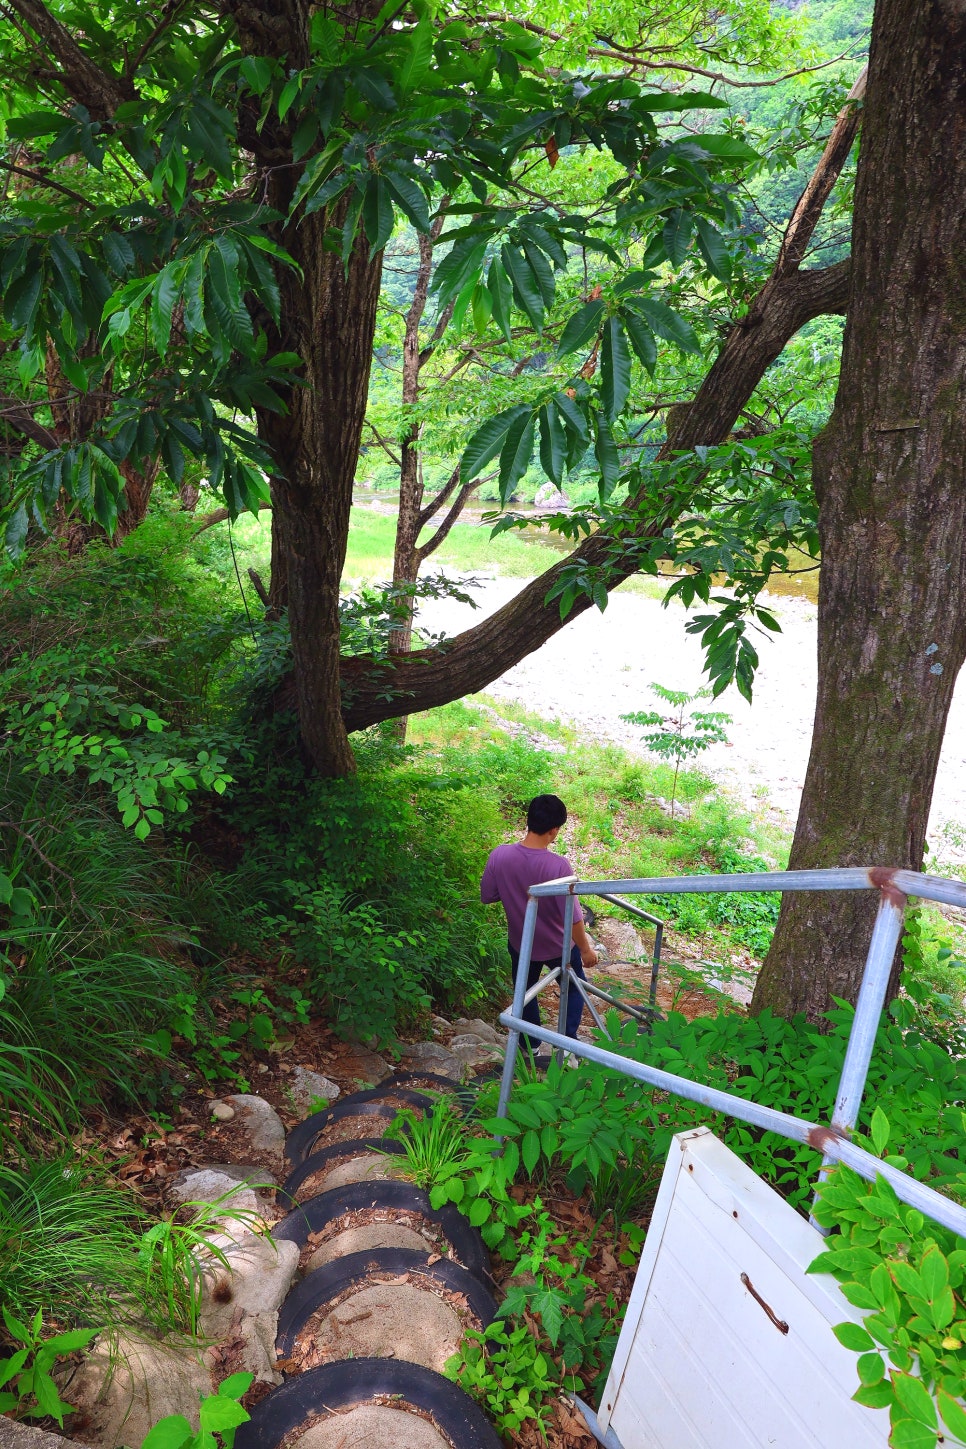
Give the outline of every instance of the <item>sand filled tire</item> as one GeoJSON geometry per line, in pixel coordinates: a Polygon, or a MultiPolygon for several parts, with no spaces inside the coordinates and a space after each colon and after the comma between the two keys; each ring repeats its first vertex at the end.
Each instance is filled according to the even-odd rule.
{"type": "MultiPolygon", "coordinates": [[[[370,1099],[368,1092],[358,1094],[339,1102],[335,1106],[313,1114],[295,1127],[288,1135],[285,1146],[285,1156],[294,1167],[305,1161],[315,1150],[315,1144],[326,1128],[346,1118],[359,1117],[371,1117],[385,1121],[392,1121],[402,1107],[390,1105],[384,1101],[370,1099]]],[[[421,1110],[427,1115],[431,1114],[432,1103],[429,1098],[416,1093],[405,1092],[406,1101],[402,1105],[421,1110]]],[[[404,1095],[402,1091],[397,1094],[401,1100],[404,1095]]]]}
{"type": "Polygon", "coordinates": [[[294,1208],[272,1231],[273,1239],[296,1242],[300,1249],[306,1245],[310,1234],[322,1232],[328,1224],[344,1215],[371,1209],[379,1209],[416,1214],[437,1226],[450,1244],[459,1263],[483,1283],[490,1281],[489,1258],[479,1233],[451,1203],[434,1210],[427,1193],[407,1182],[390,1180],[374,1180],[352,1184],[317,1195],[294,1208]]]}
{"type": "MultiPolygon", "coordinates": [[[[345,1141],[311,1155],[296,1167],[277,1191],[276,1202],[283,1208],[292,1209],[299,1205],[297,1195],[303,1183],[328,1166],[349,1158],[369,1153],[375,1161],[377,1155],[404,1156],[404,1146],[395,1138],[365,1138],[345,1141]]],[[[313,1192],[311,1196],[318,1196],[319,1192],[313,1192]]]]}
{"type": "MultiPolygon", "coordinates": [[[[253,1409],[251,1419],[236,1430],[235,1449],[277,1449],[284,1439],[295,1449],[302,1436],[297,1432],[302,1424],[324,1426],[330,1418],[337,1420],[337,1433],[350,1428],[349,1416],[365,1405],[388,1398],[401,1413],[409,1406],[427,1416],[440,1433],[442,1443],[456,1449],[502,1449],[501,1440],[476,1404],[456,1385],[431,1370],[396,1359],[360,1358],[324,1365],[292,1378],[267,1396],[253,1409]]],[[[350,1435],[354,1449],[390,1449],[392,1442],[381,1425],[367,1437],[355,1432],[350,1435]]],[[[305,1435],[306,1449],[310,1449],[311,1427],[305,1435]]]]}
{"type": "Polygon", "coordinates": [[[325,1314],[330,1305],[342,1304],[351,1290],[361,1293],[372,1287],[396,1288],[416,1289],[420,1297],[426,1294],[452,1296],[462,1305],[461,1310],[481,1328],[487,1327],[496,1315],[496,1303],[488,1290],[473,1274],[450,1259],[409,1249],[376,1249],[352,1254],[315,1269],[293,1287],[279,1309],[276,1346],[280,1357],[291,1358],[296,1353],[301,1332],[313,1318],[325,1314]]]}

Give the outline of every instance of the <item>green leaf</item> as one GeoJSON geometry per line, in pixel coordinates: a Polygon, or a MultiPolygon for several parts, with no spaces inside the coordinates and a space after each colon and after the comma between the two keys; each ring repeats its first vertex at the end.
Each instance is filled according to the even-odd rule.
{"type": "Polygon", "coordinates": [[[954,1398],[944,1388],[939,1388],[937,1392],[938,1407],[944,1423],[950,1432],[958,1439],[966,1443],[966,1411],[960,1401],[954,1398]]]}
{"type": "Polygon", "coordinates": [[[602,500],[606,500],[619,480],[620,466],[618,450],[608,422],[603,415],[597,415],[596,424],[595,455],[600,469],[601,479],[599,489],[602,500]]]}
{"type": "Polygon", "coordinates": [[[537,1132],[531,1129],[524,1134],[521,1144],[521,1153],[524,1166],[529,1176],[533,1173],[541,1154],[540,1140],[537,1132]]]}
{"type": "Polygon", "coordinates": [[[428,72],[433,59],[433,33],[431,16],[427,10],[420,18],[415,28],[406,35],[407,49],[402,64],[398,69],[397,82],[401,94],[407,95],[417,88],[428,72]]]}
{"type": "Polygon", "coordinates": [[[610,316],[604,325],[601,353],[601,390],[605,413],[611,420],[621,412],[629,394],[631,368],[630,355],[618,316],[610,316]]]}
{"type": "Polygon", "coordinates": [[[507,342],[511,342],[510,320],[512,304],[512,283],[504,270],[494,258],[490,265],[487,277],[487,286],[492,302],[492,315],[507,342]]]}
{"type": "Polygon", "coordinates": [[[718,231],[704,217],[697,217],[695,221],[698,247],[710,272],[719,279],[726,280],[731,276],[730,259],[723,239],[718,231]]]}
{"type": "Polygon", "coordinates": [[[937,1432],[920,1421],[910,1418],[903,1418],[893,1422],[888,1442],[892,1449],[935,1449],[937,1442],[937,1432]]]}
{"type": "Polygon", "coordinates": [[[369,178],[364,195],[362,213],[365,232],[370,244],[370,258],[383,250],[392,234],[394,217],[391,194],[385,180],[380,176],[374,175],[369,178]]]}
{"type": "Polygon", "coordinates": [[[382,176],[396,203],[417,231],[428,233],[431,227],[426,198],[418,184],[409,177],[394,171],[385,171],[382,176]]]}
{"type": "Polygon", "coordinates": [[[933,1246],[924,1255],[919,1266],[919,1274],[927,1299],[934,1302],[944,1295],[949,1285],[949,1271],[947,1261],[938,1247],[933,1246]]]}
{"type": "Polygon", "coordinates": [[[657,359],[657,347],[653,333],[643,320],[627,309],[622,308],[619,314],[627,336],[637,357],[650,374],[654,375],[657,359]]]}
{"type": "Polygon", "coordinates": [[[179,297],[186,270],[185,265],[182,261],[176,261],[168,264],[159,274],[152,293],[150,313],[150,324],[152,340],[159,353],[164,356],[169,345],[173,309],[179,297]]]}
{"type": "Polygon", "coordinates": [[[218,1387],[219,1396],[240,1399],[248,1390],[254,1381],[254,1374],[246,1371],[239,1371],[228,1376],[218,1387]]]}
{"type": "Polygon", "coordinates": [[[499,486],[501,501],[505,504],[516,484],[528,469],[533,452],[536,418],[530,409],[524,408],[508,429],[500,457],[499,486]]]}
{"type": "Polygon", "coordinates": [[[465,483],[477,477],[502,448],[509,429],[518,418],[531,412],[525,405],[520,405],[485,421],[471,438],[460,462],[461,479],[465,483]]]}
{"type": "Polygon", "coordinates": [[[190,1423],[183,1415],[168,1415],[154,1425],[142,1442],[141,1449],[178,1449],[194,1438],[194,1431],[190,1423]]]}
{"type": "Polygon", "coordinates": [[[857,1370],[861,1384],[868,1386],[880,1383],[885,1377],[885,1366],[881,1355],[877,1352],[869,1352],[861,1355],[857,1362],[857,1370]]]}
{"type": "Polygon", "coordinates": [[[562,484],[563,470],[566,453],[566,435],[556,408],[552,401],[539,410],[540,436],[540,454],[541,464],[546,474],[559,488],[562,484]]]}
{"type": "Polygon", "coordinates": [[[881,1107],[877,1105],[874,1110],[870,1126],[870,1133],[876,1153],[881,1156],[888,1142],[890,1134],[890,1124],[881,1107]]]}
{"type": "Polygon", "coordinates": [[[467,1216],[471,1225],[478,1228],[487,1220],[490,1215],[490,1208],[489,1204],[485,1198],[477,1198],[470,1205],[467,1216]]]}
{"type": "Polygon", "coordinates": [[[758,153],[746,143],[734,137],[724,135],[702,134],[691,138],[692,143],[698,146],[711,156],[721,159],[736,160],[758,160],[758,153]]]}
{"type": "Polygon", "coordinates": [[[203,1432],[217,1433],[232,1429],[247,1421],[249,1416],[246,1410],[233,1398],[213,1395],[205,1398],[200,1406],[200,1425],[203,1432]]]}
{"type": "Polygon", "coordinates": [[[672,265],[678,267],[682,265],[687,255],[692,233],[692,217],[680,208],[672,212],[665,222],[662,237],[667,256],[672,265]]]}
{"type": "Polygon", "coordinates": [[[501,255],[505,269],[512,282],[513,294],[518,306],[528,317],[534,327],[538,332],[542,329],[544,308],[543,297],[539,286],[524,255],[508,244],[504,244],[501,250],[501,255]]]}
{"type": "Polygon", "coordinates": [[[894,1403],[894,1398],[891,1383],[885,1379],[876,1384],[861,1386],[852,1396],[854,1401],[866,1407],[875,1409],[888,1408],[894,1403]]]}
{"type": "Polygon", "coordinates": [[[727,108],[729,103],[725,98],[710,93],[685,91],[676,93],[663,91],[639,97],[634,103],[636,108],[649,112],[666,111],[682,111],[690,109],[704,109],[727,108]]]}
{"type": "Polygon", "coordinates": [[[932,1398],[921,1379],[910,1374],[893,1371],[891,1373],[893,1388],[897,1399],[912,1418],[934,1430],[937,1425],[937,1417],[935,1405],[932,1398]]]}
{"type": "Polygon", "coordinates": [[[636,298],[633,305],[648,321],[656,334],[677,345],[683,352],[700,353],[700,347],[696,335],[691,327],[683,318],[664,303],[651,298],[636,298]]]}
{"type": "Polygon", "coordinates": [[[71,1411],[71,1406],[62,1401],[50,1376],[46,1373],[35,1371],[33,1377],[33,1392],[42,1414],[55,1418],[59,1423],[63,1422],[64,1415],[71,1411]]]}
{"type": "Polygon", "coordinates": [[[873,1340],[867,1331],[856,1323],[847,1322],[837,1325],[833,1329],[834,1335],[843,1346],[853,1352],[863,1353],[874,1349],[875,1345],[873,1340]]]}
{"type": "Polygon", "coordinates": [[[590,343],[597,333],[601,317],[604,311],[604,303],[597,299],[586,303],[569,319],[564,329],[557,347],[557,356],[564,356],[590,343]]]}

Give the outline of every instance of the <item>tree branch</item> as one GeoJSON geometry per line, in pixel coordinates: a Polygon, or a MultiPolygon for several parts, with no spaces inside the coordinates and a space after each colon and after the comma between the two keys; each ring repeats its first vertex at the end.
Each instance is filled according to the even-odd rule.
{"type": "MultiPolygon", "coordinates": [[[[448,535],[472,493],[487,479],[480,477],[463,484],[443,520],[436,531],[426,543],[415,550],[419,565],[430,555],[438,549],[448,535]]],[[[460,470],[456,468],[454,477],[458,479],[460,470]]]]}
{"type": "Polygon", "coordinates": [[[858,103],[864,98],[868,68],[864,67],[850,91],[845,104],[836,119],[820,159],[807,185],[798,200],[790,218],[774,269],[779,274],[800,266],[825,204],[850,152],[859,125],[860,109],[858,103]]]}
{"type": "Polygon", "coordinates": [[[49,451],[60,448],[60,443],[55,433],[33,417],[26,405],[17,399],[6,396],[0,396],[0,422],[8,424],[49,451]]]}
{"type": "Polygon", "coordinates": [[[104,71],[83,52],[72,34],[46,7],[41,0],[7,0],[8,5],[36,34],[60,67],[59,80],[74,100],[85,106],[93,120],[109,120],[121,104],[135,98],[136,93],[130,82],[104,71]]]}
{"type": "MultiPolygon", "coordinates": [[[[214,510],[203,517],[199,525],[190,536],[192,540],[202,532],[219,523],[230,519],[231,515],[227,507],[223,507],[214,510]]],[[[270,509],[273,505],[268,501],[259,501],[258,510],[270,509]]]]}
{"type": "Polygon", "coordinates": [[[0,160],[0,169],[23,176],[47,188],[52,189],[62,194],[89,209],[95,209],[94,204],[80,193],[39,172],[11,162],[0,160]]]}

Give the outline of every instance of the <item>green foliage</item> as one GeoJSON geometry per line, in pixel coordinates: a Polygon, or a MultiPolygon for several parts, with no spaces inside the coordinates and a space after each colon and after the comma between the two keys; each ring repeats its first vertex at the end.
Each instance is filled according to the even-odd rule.
{"type": "Polygon", "coordinates": [[[694,694],[673,690],[653,682],[650,689],[673,708],[669,716],[654,711],[623,714],[620,719],[641,726],[657,727],[644,734],[643,740],[651,751],[661,757],[674,760],[674,774],[670,800],[673,819],[678,776],[681,764],[716,743],[727,743],[727,736],[723,727],[732,717],[720,712],[704,712],[688,708],[699,699],[710,697],[710,690],[701,690],[694,694]]]}
{"type": "MultiPolygon", "coordinates": [[[[177,487],[188,464],[200,465],[234,516],[262,501],[270,458],[246,422],[254,412],[285,412],[300,358],[271,349],[304,276],[279,239],[315,211],[341,218],[324,244],[372,258],[388,243],[398,220],[427,234],[439,195],[452,196],[449,250],[434,279],[440,305],[511,337],[514,312],[539,330],[572,257],[592,249],[617,257],[597,206],[571,210],[533,205],[526,185],[533,145],[607,150],[618,171],[606,194],[606,223],[647,239],[648,268],[671,256],[664,235],[695,232],[698,253],[713,275],[727,276],[730,262],[718,228],[738,216],[719,172],[739,169],[756,155],[736,132],[706,130],[669,139],[658,130],[659,112],[725,107],[716,96],[646,94],[634,81],[585,70],[586,80],[543,67],[541,39],[517,22],[488,17],[451,20],[418,3],[394,19],[314,17],[289,61],[273,43],[260,55],[231,20],[187,6],[157,34],[136,6],[112,16],[111,30],[141,59],[103,119],[94,119],[52,54],[50,82],[38,90],[30,50],[11,37],[5,58],[12,78],[9,134],[37,154],[32,186],[8,191],[0,231],[3,327],[18,356],[13,386],[26,403],[15,463],[8,468],[3,511],[8,548],[22,549],[31,523],[44,526],[63,489],[82,516],[113,532],[123,500],[123,469],[164,469],[177,487]],[[78,397],[96,396],[97,405],[74,415],[68,437],[28,422],[49,345],[57,369],[78,397]],[[278,210],[245,191],[253,146],[260,160],[268,136],[273,166],[281,143],[293,184],[278,210]],[[70,155],[71,187],[48,176],[70,155]]],[[[628,336],[647,353],[656,332],[687,346],[687,325],[665,301],[631,297],[613,311],[616,320],[636,306],[628,336]]],[[[626,389],[626,344],[621,330],[611,339],[598,435],[626,389]]],[[[92,37],[109,34],[86,5],[69,18],[86,41],[89,68],[112,59],[92,37]]],[[[531,420],[505,441],[509,470],[525,468],[535,429],[531,420]]],[[[636,289],[647,288],[653,274],[644,269],[636,289]]]]}
{"type": "Polygon", "coordinates": [[[257,1227],[260,1221],[257,1213],[232,1206],[232,1197],[242,1189],[240,1185],[213,1202],[189,1202],[183,1205],[190,1212],[190,1221],[183,1223],[172,1217],[163,1218],[142,1234],[138,1248],[137,1263],[148,1299],[158,1305],[158,1317],[167,1325],[197,1337],[205,1270],[215,1264],[230,1271],[231,1265],[225,1252],[215,1239],[224,1232],[225,1221],[250,1229],[257,1227]]]}
{"type": "Polygon", "coordinates": [[[536,1338],[525,1323],[511,1326],[500,1316],[481,1332],[470,1331],[465,1334],[458,1354],[449,1360],[445,1368],[446,1375],[484,1406],[501,1434],[516,1433],[527,1420],[535,1420],[545,1438],[548,1427],[551,1401],[560,1391],[560,1379],[552,1359],[541,1350],[536,1338]]]}
{"type": "MultiPolygon", "coordinates": [[[[852,1398],[868,1407],[889,1409],[892,1449],[933,1449],[937,1442],[966,1440],[966,1247],[966,1243],[899,1200],[890,1184],[880,1177],[872,1185],[839,1165],[822,1185],[814,1214],[821,1225],[840,1229],[808,1271],[833,1273],[849,1302],[866,1313],[863,1326],[845,1322],[834,1329],[841,1344],[860,1355],[857,1365],[859,1385],[852,1398]]],[[[870,1125],[875,1151],[884,1154],[890,1138],[890,1122],[878,1107],[870,1125]]],[[[895,1166],[906,1166],[905,1157],[892,1153],[884,1159],[895,1166]]],[[[966,1175],[960,1174],[960,1192],[966,1185],[966,1175]]]]}
{"type": "Polygon", "coordinates": [[[167,1416],[154,1425],[142,1442],[141,1449],[220,1449],[232,1449],[237,1428],[251,1417],[239,1402],[251,1386],[255,1375],[245,1372],[237,1372],[224,1379],[219,1385],[216,1393],[201,1398],[199,1412],[199,1428],[196,1432],[187,1419],[179,1414],[167,1416]]]}
{"type": "Polygon", "coordinates": [[[62,1428],[64,1416],[72,1411],[72,1406],[61,1399],[52,1374],[57,1360],[87,1346],[97,1332],[96,1328],[72,1330],[55,1334],[45,1339],[42,1332],[42,1314],[39,1308],[28,1326],[3,1307],[3,1317],[8,1337],[22,1346],[8,1358],[0,1360],[0,1413],[11,1414],[16,1418],[29,1417],[52,1417],[62,1428]]]}
{"type": "Polygon", "coordinates": [[[178,1251],[167,1255],[163,1272],[158,1272],[159,1254],[144,1214],[130,1193],[118,1186],[96,1158],[79,1158],[71,1148],[63,1148],[44,1159],[19,1168],[7,1165],[0,1169],[0,1294],[9,1311],[24,1320],[40,1312],[57,1322],[111,1329],[122,1323],[157,1329],[186,1329],[191,1325],[192,1281],[196,1271],[189,1249],[204,1240],[204,1228],[179,1230],[178,1251]]]}
{"type": "Polygon", "coordinates": [[[427,1191],[447,1182],[468,1160],[466,1141],[466,1126],[462,1114],[449,1097],[443,1096],[435,1098],[432,1114],[427,1113],[420,1117],[408,1110],[401,1111],[386,1130],[386,1135],[395,1138],[402,1144],[404,1155],[403,1173],[418,1187],[427,1191]]]}

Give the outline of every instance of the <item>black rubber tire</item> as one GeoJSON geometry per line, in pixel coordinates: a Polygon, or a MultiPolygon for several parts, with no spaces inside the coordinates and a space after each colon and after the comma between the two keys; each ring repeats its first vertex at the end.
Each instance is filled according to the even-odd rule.
{"type": "Polygon", "coordinates": [[[397,1139],[383,1138],[355,1139],[334,1145],[308,1157],[296,1167],[282,1185],[277,1189],[276,1202],[287,1210],[298,1206],[294,1195],[305,1180],[329,1162],[348,1156],[361,1155],[364,1148],[379,1152],[400,1155],[404,1153],[403,1145],[397,1139]]]}
{"type": "MultiPolygon", "coordinates": [[[[390,1121],[395,1117],[400,1109],[391,1107],[381,1100],[370,1100],[367,1095],[359,1093],[357,1097],[338,1102],[335,1106],[313,1114],[295,1127],[288,1135],[285,1146],[285,1156],[292,1165],[296,1166],[312,1154],[315,1141],[330,1123],[352,1116],[371,1116],[390,1121]]],[[[415,1093],[408,1093],[412,1100],[406,1104],[420,1108],[431,1114],[432,1101],[415,1093]]]]}
{"type": "Polygon", "coordinates": [[[378,1249],[348,1255],[315,1269],[293,1287],[280,1307],[276,1345],[280,1357],[289,1357],[302,1327],[319,1308],[355,1285],[363,1283],[374,1272],[398,1274],[417,1272],[464,1296],[470,1311],[484,1328],[495,1318],[497,1306],[492,1296],[480,1281],[464,1268],[444,1257],[430,1263],[430,1254],[408,1249],[378,1249]]]}
{"type": "Polygon", "coordinates": [[[446,1204],[438,1210],[433,1208],[427,1193],[407,1182],[395,1180],[375,1180],[355,1183],[323,1193],[300,1204],[272,1229],[272,1237],[278,1241],[292,1241],[304,1248],[310,1233],[318,1232],[330,1222],[345,1213],[371,1208],[413,1212],[438,1225],[453,1248],[460,1263],[484,1284],[491,1282],[489,1258],[480,1234],[452,1204],[446,1204]]]}
{"type": "Polygon", "coordinates": [[[236,1429],[234,1449],[273,1449],[307,1419],[363,1404],[377,1395],[391,1396],[430,1414],[444,1436],[450,1440],[455,1449],[502,1449],[501,1440],[478,1406],[459,1387],[432,1370],[403,1361],[381,1358],[360,1358],[326,1364],[291,1378],[255,1405],[249,1421],[236,1429]]]}

